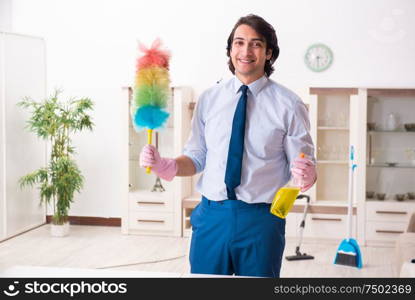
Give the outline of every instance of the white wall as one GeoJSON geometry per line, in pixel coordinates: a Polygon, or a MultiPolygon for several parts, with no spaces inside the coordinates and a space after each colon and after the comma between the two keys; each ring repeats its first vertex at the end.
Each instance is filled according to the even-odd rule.
{"type": "Polygon", "coordinates": [[[11,31],[12,25],[12,0],[0,0],[0,31],[4,31],[8,32],[11,31]]]}
{"type": "Polygon", "coordinates": [[[93,133],[85,133],[75,139],[79,153],[77,158],[86,178],[86,184],[82,194],[78,196],[70,214],[75,215],[120,217],[121,213],[121,173],[127,171],[119,169],[121,148],[120,129],[123,121],[120,106],[126,103],[119,96],[121,86],[133,84],[137,40],[147,43],[160,36],[172,53],[171,70],[172,85],[189,85],[195,88],[196,95],[219,79],[230,77],[225,54],[226,40],[234,24],[240,16],[250,13],[257,13],[274,25],[278,35],[281,53],[276,63],[276,72],[271,77],[294,90],[303,90],[309,86],[342,86],[415,87],[415,1],[411,0],[312,0],[291,0],[267,1],[227,0],[193,1],[187,0],[161,1],[113,0],[36,0],[14,0],[13,5],[13,31],[43,36],[47,40],[48,63],[48,87],[50,91],[56,86],[64,88],[67,95],[92,97],[96,104],[94,118],[96,127],[93,133]],[[306,68],[303,61],[304,52],[311,43],[322,42],[330,46],[334,53],[334,63],[330,69],[322,73],[313,73],[306,68]]]}

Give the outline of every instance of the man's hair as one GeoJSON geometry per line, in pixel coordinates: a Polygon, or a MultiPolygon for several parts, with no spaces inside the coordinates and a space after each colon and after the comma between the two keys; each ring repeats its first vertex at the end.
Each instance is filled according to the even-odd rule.
{"type": "Polygon", "coordinates": [[[227,55],[229,58],[228,63],[230,71],[235,75],[235,68],[232,62],[230,55],[233,40],[236,29],[241,25],[245,24],[253,28],[261,37],[265,39],[266,45],[266,52],[270,49],[272,50],[272,55],[270,59],[265,62],[264,70],[268,78],[273,73],[274,69],[273,64],[279,56],[279,50],[277,37],[274,28],[267,22],[262,18],[258,16],[253,14],[248,15],[240,18],[235,25],[231,33],[228,38],[227,43],[227,55]]]}

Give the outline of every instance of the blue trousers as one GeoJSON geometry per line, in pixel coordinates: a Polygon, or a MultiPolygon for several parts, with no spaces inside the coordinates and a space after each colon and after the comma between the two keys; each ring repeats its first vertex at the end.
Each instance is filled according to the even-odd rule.
{"type": "Polygon", "coordinates": [[[257,204],[249,204],[239,200],[211,201],[202,196],[202,200],[193,211],[190,219],[192,226],[192,235],[190,252],[189,256],[191,268],[191,273],[208,274],[269,277],[279,278],[282,257],[285,245],[285,220],[277,217],[270,213],[270,204],[261,203],[257,204]]]}

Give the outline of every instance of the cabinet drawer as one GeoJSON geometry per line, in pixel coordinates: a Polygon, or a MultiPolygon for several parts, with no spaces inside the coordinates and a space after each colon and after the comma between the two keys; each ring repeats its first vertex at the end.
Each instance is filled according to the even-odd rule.
{"type": "Polygon", "coordinates": [[[411,203],[405,203],[389,202],[391,203],[371,202],[373,203],[368,202],[366,206],[367,210],[366,212],[367,220],[372,221],[397,222],[408,222],[411,215],[415,210],[415,205],[411,203]]]}
{"type": "Polygon", "coordinates": [[[131,193],[129,196],[129,210],[132,211],[155,212],[173,212],[173,201],[172,197],[160,196],[148,194],[148,195],[144,194],[136,195],[138,194],[131,193]]]}
{"type": "Polygon", "coordinates": [[[389,241],[393,241],[397,238],[399,234],[401,234],[405,231],[407,224],[403,222],[378,222],[370,221],[366,223],[366,240],[389,241]]]}
{"type": "Polygon", "coordinates": [[[134,230],[155,231],[168,231],[173,230],[173,213],[163,213],[141,212],[130,212],[129,223],[129,227],[134,230]]]}
{"type": "MultiPolygon", "coordinates": [[[[321,214],[312,214],[307,216],[304,232],[304,237],[322,238],[326,239],[331,238],[341,239],[346,237],[347,231],[347,215],[321,214]]],[[[356,237],[356,218],[354,215],[352,219],[353,225],[353,237],[356,237]]]]}

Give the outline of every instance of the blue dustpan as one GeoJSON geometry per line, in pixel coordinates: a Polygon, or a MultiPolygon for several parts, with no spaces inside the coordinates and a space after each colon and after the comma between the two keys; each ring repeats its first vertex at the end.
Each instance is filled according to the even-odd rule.
{"type": "Polygon", "coordinates": [[[345,265],[360,268],[358,269],[362,268],[362,257],[359,245],[355,239],[344,239],[340,244],[338,248],[334,263],[335,264],[345,265]]]}
{"type": "Polygon", "coordinates": [[[359,245],[355,239],[351,238],[352,228],[352,221],[353,199],[354,171],[357,166],[354,162],[354,147],[351,145],[350,154],[349,182],[348,201],[348,216],[347,220],[348,224],[348,237],[341,242],[339,246],[334,260],[334,264],[346,265],[359,268],[362,268],[362,257],[359,245]]]}

